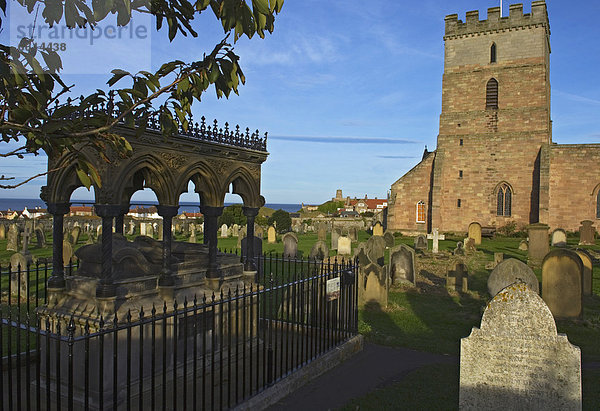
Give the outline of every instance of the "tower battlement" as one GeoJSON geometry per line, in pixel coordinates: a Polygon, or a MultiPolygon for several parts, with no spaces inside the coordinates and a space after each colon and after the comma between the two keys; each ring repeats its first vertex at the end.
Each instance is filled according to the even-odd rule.
{"type": "Polygon", "coordinates": [[[487,15],[487,20],[479,20],[479,10],[466,12],[466,21],[458,20],[458,14],[449,15],[445,17],[445,38],[454,37],[500,31],[525,27],[533,25],[544,25],[549,35],[549,22],[545,0],[536,0],[532,2],[531,13],[523,14],[523,4],[514,4],[509,6],[509,17],[500,17],[500,7],[488,8],[487,15]]]}

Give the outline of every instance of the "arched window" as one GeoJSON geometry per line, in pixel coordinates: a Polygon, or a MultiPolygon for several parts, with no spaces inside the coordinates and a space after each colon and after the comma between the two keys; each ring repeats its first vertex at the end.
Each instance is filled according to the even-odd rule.
{"type": "Polygon", "coordinates": [[[423,201],[419,201],[416,206],[416,222],[419,223],[424,223],[426,222],[425,217],[425,204],[423,201]]]}
{"type": "Polygon", "coordinates": [[[512,193],[510,188],[507,184],[503,184],[498,188],[497,199],[497,216],[511,216],[511,211],[512,193]]]}
{"type": "Polygon", "coordinates": [[[496,44],[494,43],[492,43],[490,50],[490,63],[496,63],[497,59],[496,58],[496,44]]]}
{"type": "Polygon", "coordinates": [[[496,79],[492,78],[487,82],[486,89],[486,109],[498,109],[498,83],[496,79]]]}

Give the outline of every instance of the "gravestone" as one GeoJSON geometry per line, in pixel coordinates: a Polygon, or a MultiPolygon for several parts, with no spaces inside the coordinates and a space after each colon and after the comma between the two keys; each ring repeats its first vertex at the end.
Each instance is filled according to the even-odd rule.
{"type": "Polygon", "coordinates": [[[141,222],[140,225],[140,235],[142,236],[146,236],[147,234],[147,226],[145,222],[141,222]]]}
{"type": "Polygon", "coordinates": [[[383,236],[384,234],[382,225],[378,220],[373,227],[372,232],[374,233],[371,235],[376,236],[383,236]]]}
{"type": "Polygon", "coordinates": [[[524,263],[514,258],[510,258],[499,263],[493,270],[488,278],[487,284],[488,292],[492,297],[509,285],[519,281],[524,283],[533,291],[539,295],[539,283],[535,274],[531,268],[524,263]]]}
{"type": "Polygon", "coordinates": [[[434,228],[432,233],[427,235],[427,239],[431,239],[433,240],[432,251],[434,253],[438,253],[439,249],[439,240],[443,240],[445,239],[445,235],[441,234],[439,234],[439,230],[438,228],[434,228]]]}
{"type": "Polygon", "coordinates": [[[528,251],[528,263],[536,266],[540,264],[548,252],[549,251],[548,226],[541,223],[536,223],[528,226],[528,234],[529,238],[528,251]]]}
{"type": "Polygon", "coordinates": [[[193,243],[197,243],[196,231],[194,230],[192,230],[188,242],[193,243]]]}
{"type": "Polygon", "coordinates": [[[276,234],[275,229],[273,226],[269,226],[268,230],[267,231],[268,243],[271,244],[276,243],[276,234]]]}
{"type": "Polygon", "coordinates": [[[448,272],[446,276],[446,289],[462,292],[464,293],[468,291],[468,270],[465,264],[461,261],[457,261],[453,263],[452,268],[448,272]]]}
{"type": "Polygon", "coordinates": [[[71,260],[74,254],[73,246],[72,245],[69,241],[65,240],[63,242],[63,266],[68,266],[71,262],[71,260]]]}
{"type": "Polygon", "coordinates": [[[576,252],[582,260],[583,268],[583,295],[592,295],[593,279],[593,263],[592,258],[589,253],[585,250],[577,249],[576,252]]]}
{"type": "Polygon", "coordinates": [[[325,241],[319,240],[312,246],[310,253],[310,259],[320,261],[324,260],[324,259],[329,257],[329,250],[325,241]]]}
{"type": "Polygon", "coordinates": [[[474,241],[476,246],[481,244],[482,234],[482,229],[481,225],[477,222],[473,222],[469,225],[468,230],[468,238],[472,238],[474,241]]]}
{"type": "Polygon", "coordinates": [[[241,246],[242,239],[246,237],[247,229],[247,228],[248,227],[244,226],[240,229],[239,233],[236,247],[241,249],[242,245],[241,246]]]}
{"type": "Polygon", "coordinates": [[[581,353],[579,348],[569,343],[566,335],[558,334],[553,316],[543,300],[523,283],[516,283],[505,288],[494,297],[484,311],[480,328],[473,327],[470,336],[461,339],[459,409],[466,410],[504,409],[509,410],[580,410],[582,406],[581,387],[581,353]]]}
{"type": "Polygon", "coordinates": [[[152,224],[150,223],[146,223],[146,235],[149,237],[154,238],[154,228],[152,224]]]}
{"type": "Polygon", "coordinates": [[[362,242],[357,245],[357,246],[354,250],[354,252],[353,257],[358,260],[358,264],[361,268],[371,263],[368,256],[367,257],[367,252],[366,243],[362,242]]]}
{"type": "Polygon", "coordinates": [[[581,221],[581,225],[579,230],[580,234],[580,238],[579,245],[595,245],[595,227],[593,227],[593,222],[589,220],[585,220],[581,221]]]}
{"type": "Polygon", "coordinates": [[[390,282],[395,285],[403,283],[408,283],[416,285],[415,264],[415,250],[404,244],[400,244],[390,250],[390,282]]]}
{"type": "Polygon", "coordinates": [[[382,236],[373,236],[368,239],[366,246],[366,253],[370,261],[379,265],[382,266],[384,265],[385,245],[385,241],[382,236]]]}
{"type": "Polygon", "coordinates": [[[331,233],[331,249],[333,250],[337,250],[338,244],[338,240],[341,234],[341,230],[338,228],[333,228],[332,232],[331,233]]]}
{"type": "Polygon", "coordinates": [[[527,240],[521,240],[519,244],[518,249],[522,251],[528,251],[528,244],[527,240]]]}
{"type": "Polygon", "coordinates": [[[473,238],[466,238],[464,244],[465,251],[469,253],[472,252],[476,252],[475,241],[473,238]]]}
{"type": "Polygon", "coordinates": [[[35,228],[36,241],[37,245],[38,248],[42,248],[46,246],[46,239],[44,230],[40,227],[35,228]]]}
{"type": "Polygon", "coordinates": [[[551,244],[552,246],[561,247],[566,247],[567,243],[567,236],[565,230],[558,228],[553,231],[551,237],[551,244]]]}
{"type": "Polygon", "coordinates": [[[287,232],[289,233],[284,234],[282,238],[283,246],[284,246],[283,257],[290,258],[296,258],[298,250],[297,251],[298,240],[297,235],[291,232],[287,232]]]}
{"type": "MultiPolygon", "coordinates": [[[[253,246],[254,250],[254,258],[262,256],[262,239],[255,236],[254,237],[254,242],[253,246]]],[[[242,262],[247,254],[247,245],[248,237],[244,237],[241,241],[241,250],[242,262]]],[[[260,271],[260,267],[256,267],[259,268],[259,273],[260,271]]]]}
{"type": "Polygon", "coordinates": [[[353,243],[358,241],[358,231],[356,227],[351,227],[348,232],[348,235],[353,243]]]}
{"type": "Polygon", "coordinates": [[[374,263],[371,263],[359,269],[359,281],[360,291],[359,298],[364,305],[378,305],[382,308],[387,306],[388,298],[388,283],[386,273],[386,268],[374,263]]]}
{"type": "Polygon", "coordinates": [[[6,226],[4,224],[0,224],[0,240],[2,240],[6,239],[6,226]]]}
{"type": "Polygon", "coordinates": [[[581,259],[577,253],[568,249],[555,249],[548,253],[544,259],[542,265],[542,296],[555,318],[577,318],[582,316],[583,272],[583,264],[581,259]]]}
{"type": "Polygon", "coordinates": [[[504,259],[504,254],[500,252],[495,252],[494,255],[494,267],[501,263],[504,259]]]}
{"type": "Polygon", "coordinates": [[[78,243],[81,232],[81,228],[79,226],[75,226],[71,231],[69,238],[70,241],[72,245],[76,245],[78,243]]]}
{"type": "Polygon", "coordinates": [[[458,241],[456,247],[453,251],[453,255],[458,256],[463,256],[465,253],[464,246],[463,248],[463,243],[460,241],[458,241]]]}
{"type": "Polygon", "coordinates": [[[11,224],[9,227],[7,237],[7,243],[6,250],[9,251],[18,251],[19,230],[16,224],[11,224]]]}
{"type": "Polygon", "coordinates": [[[262,240],[264,236],[264,231],[263,227],[256,224],[255,225],[255,236],[261,239],[262,240]]]}
{"type": "Polygon", "coordinates": [[[321,223],[319,226],[317,234],[318,236],[318,241],[326,241],[327,233],[326,227],[324,223],[321,223]]]}
{"type": "Polygon", "coordinates": [[[129,228],[127,232],[127,234],[131,236],[135,235],[135,224],[132,222],[129,223],[129,228]]]}
{"type": "Polygon", "coordinates": [[[351,254],[351,240],[350,238],[345,236],[341,236],[338,240],[338,255],[350,256],[351,254]]]}
{"type": "Polygon", "coordinates": [[[391,232],[387,231],[383,235],[386,245],[387,248],[391,248],[394,247],[395,240],[393,235],[391,232]]]}
{"type": "MultiPolygon", "coordinates": [[[[102,226],[101,224],[96,227],[96,236],[97,238],[101,238],[102,230],[102,226]]],[[[144,224],[143,222],[142,225],[144,224]]]]}
{"type": "Polygon", "coordinates": [[[158,235],[158,241],[163,241],[163,223],[165,222],[162,222],[158,224],[158,229],[157,227],[158,235]]]}
{"type": "Polygon", "coordinates": [[[228,228],[227,224],[222,224],[221,228],[220,229],[220,237],[223,238],[227,238],[229,233],[228,232],[228,228]]]}
{"type": "Polygon", "coordinates": [[[415,237],[414,244],[414,248],[417,250],[427,250],[428,248],[428,243],[427,239],[424,235],[420,234],[415,237]]]}
{"type": "Polygon", "coordinates": [[[17,295],[23,298],[28,297],[28,283],[27,279],[28,275],[28,266],[33,263],[31,254],[25,254],[18,252],[11,255],[10,261],[11,269],[10,282],[11,280],[11,291],[12,295],[17,295]]]}
{"type": "Polygon", "coordinates": [[[239,235],[240,226],[238,224],[234,224],[231,228],[230,233],[232,237],[238,237],[239,235]]]}

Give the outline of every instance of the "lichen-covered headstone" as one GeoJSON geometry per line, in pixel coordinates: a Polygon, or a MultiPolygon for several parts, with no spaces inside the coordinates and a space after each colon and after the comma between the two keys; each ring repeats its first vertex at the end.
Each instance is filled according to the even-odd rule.
{"type": "Polygon", "coordinates": [[[527,240],[521,240],[519,244],[518,249],[522,251],[528,251],[528,244],[527,240]]]}
{"type": "Polygon", "coordinates": [[[69,241],[65,240],[63,240],[63,264],[64,266],[68,266],[70,264],[74,254],[73,246],[72,245],[69,241]]]}
{"type": "Polygon", "coordinates": [[[405,283],[416,284],[415,267],[415,251],[405,244],[401,244],[390,250],[390,279],[393,284],[398,284],[405,283]]]}
{"type": "Polygon", "coordinates": [[[352,242],[357,242],[358,240],[358,231],[356,227],[351,227],[349,230],[348,235],[351,239],[352,242]]]}
{"type": "Polygon", "coordinates": [[[493,297],[500,291],[509,285],[519,281],[526,283],[529,288],[538,294],[539,294],[539,283],[535,274],[531,268],[524,263],[516,259],[512,258],[503,261],[496,266],[491,273],[488,279],[487,284],[489,294],[493,297]]]}
{"type": "Polygon", "coordinates": [[[70,241],[72,245],[76,245],[78,243],[81,232],[81,228],[79,226],[75,226],[71,231],[69,238],[69,242],[70,241]]]}
{"type": "Polygon", "coordinates": [[[484,410],[488,409],[525,410],[582,410],[581,383],[581,353],[579,347],[570,344],[565,334],[558,334],[552,314],[543,300],[523,283],[514,283],[497,294],[488,305],[483,315],[480,328],[473,327],[470,336],[461,339],[459,403],[460,410],[484,410]]]}
{"type": "Polygon", "coordinates": [[[582,304],[583,286],[583,264],[581,259],[577,253],[568,249],[554,249],[545,256],[542,265],[542,296],[553,315],[557,318],[576,318],[581,317],[583,310],[582,304]]]}
{"type": "Polygon", "coordinates": [[[549,250],[548,225],[540,223],[537,223],[528,225],[528,235],[529,239],[528,248],[528,262],[532,265],[539,266],[549,250]]]}
{"type": "Polygon", "coordinates": [[[367,252],[366,243],[362,242],[357,245],[358,246],[354,249],[353,256],[356,260],[357,259],[359,267],[363,267],[371,263],[370,262],[368,255],[367,257],[367,252]]]}

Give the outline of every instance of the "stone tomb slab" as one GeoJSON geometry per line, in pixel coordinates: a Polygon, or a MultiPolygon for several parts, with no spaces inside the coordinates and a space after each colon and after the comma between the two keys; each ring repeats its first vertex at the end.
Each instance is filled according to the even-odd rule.
{"type": "Polygon", "coordinates": [[[581,410],[582,405],[581,354],[579,347],[570,344],[565,334],[558,334],[552,314],[543,300],[523,283],[517,283],[507,287],[497,294],[488,305],[483,315],[480,328],[474,327],[469,336],[461,339],[459,409],[466,410],[504,409],[509,410],[581,410]]]}
{"type": "Polygon", "coordinates": [[[568,249],[555,249],[546,255],[542,263],[542,296],[555,318],[577,318],[582,316],[583,274],[583,264],[581,259],[577,253],[568,249]]]}
{"type": "Polygon", "coordinates": [[[509,285],[519,281],[524,283],[533,291],[539,295],[539,282],[535,274],[531,268],[524,263],[516,259],[512,258],[501,262],[494,268],[489,277],[487,282],[488,292],[492,297],[509,285]]]}
{"type": "Polygon", "coordinates": [[[415,267],[415,251],[405,244],[401,244],[390,250],[390,280],[393,285],[404,283],[416,284],[415,267]]]}

